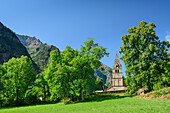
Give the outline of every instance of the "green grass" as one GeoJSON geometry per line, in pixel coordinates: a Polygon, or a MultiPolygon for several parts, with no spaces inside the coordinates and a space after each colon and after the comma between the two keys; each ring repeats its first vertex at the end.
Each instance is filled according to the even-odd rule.
{"type": "Polygon", "coordinates": [[[86,102],[79,103],[73,104],[64,105],[63,103],[50,104],[40,105],[35,105],[18,107],[4,108],[0,110],[0,113],[110,113],[108,112],[113,113],[170,113],[170,100],[166,99],[165,100],[155,99],[137,99],[131,96],[112,96],[114,95],[109,96],[107,95],[103,96],[97,95],[99,96],[91,96],[91,98],[86,102]]]}

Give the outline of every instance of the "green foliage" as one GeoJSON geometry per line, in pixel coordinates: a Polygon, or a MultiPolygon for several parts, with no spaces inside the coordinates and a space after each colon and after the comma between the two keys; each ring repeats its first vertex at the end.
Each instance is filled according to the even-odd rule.
{"type": "Polygon", "coordinates": [[[141,87],[145,87],[149,89],[149,90],[153,90],[153,88],[159,86],[159,84],[166,86],[168,82],[167,81],[167,80],[170,76],[166,74],[163,73],[165,73],[165,69],[164,68],[166,65],[168,61],[168,56],[167,52],[169,47],[170,46],[168,41],[164,41],[162,42],[160,41],[158,36],[155,35],[155,31],[153,30],[156,26],[155,24],[151,23],[147,24],[147,22],[143,21],[142,22],[141,21],[137,27],[133,27],[129,29],[128,30],[129,34],[127,35],[122,36],[122,38],[123,46],[121,47],[119,52],[123,54],[121,58],[124,62],[126,67],[126,74],[127,78],[126,82],[128,91],[135,91],[141,87]],[[156,85],[156,86],[153,85],[157,84],[156,85]]]}
{"type": "MultiPolygon", "coordinates": [[[[15,105],[19,105],[24,103],[25,94],[28,88],[29,85],[30,87],[33,83],[35,78],[34,69],[33,69],[31,60],[26,56],[21,56],[21,58],[13,58],[8,61],[9,62],[4,63],[2,67],[0,67],[4,69],[3,73],[4,72],[1,76],[1,88],[2,88],[0,92],[1,96],[3,100],[4,105],[10,106],[15,105]]],[[[2,71],[0,72],[2,73],[2,71]]]]}
{"type": "MultiPolygon", "coordinates": [[[[84,42],[84,47],[82,44],[81,47],[79,54],[81,54],[76,58],[74,59],[72,63],[73,63],[73,67],[74,65],[79,71],[80,80],[81,78],[84,82],[85,80],[89,81],[93,79],[94,79],[94,70],[96,70],[101,66],[101,62],[99,60],[105,56],[105,55],[107,56],[110,54],[106,52],[106,48],[105,48],[101,46],[97,44],[99,43],[94,43],[94,40],[89,38],[91,40],[84,42]]],[[[81,95],[83,101],[84,99],[84,92],[83,92],[85,87],[83,86],[81,90],[81,95]]]]}
{"type": "Polygon", "coordinates": [[[74,80],[72,79],[76,79],[75,76],[74,72],[74,68],[71,66],[70,61],[79,54],[76,53],[78,53],[77,50],[72,49],[70,46],[67,46],[64,51],[63,50],[60,54],[57,50],[52,51],[50,54],[50,63],[46,72],[47,73],[45,79],[47,80],[50,90],[51,95],[51,99],[61,98],[68,99],[69,95],[70,85],[68,84],[74,80]]]}
{"type": "Polygon", "coordinates": [[[46,79],[49,86],[49,90],[51,94],[51,99],[55,99],[58,98],[66,100],[73,99],[77,98],[81,96],[82,100],[84,100],[85,96],[90,93],[90,89],[94,89],[94,78],[95,80],[94,74],[94,70],[99,68],[101,65],[100,61],[99,61],[104,55],[108,55],[105,48],[102,47],[97,44],[95,44],[93,40],[90,40],[83,43],[86,45],[84,46],[81,45],[81,49],[79,52],[76,48],[75,50],[70,47],[71,46],[66,46],[65,50],[60,53],[56,50],[52,51],[50,54],[50,63],[47,70],[45,72],[46,74],[45,79],[46,79]]]}
{"type": "MultiPolygon", "coordinates": [[[[5,27],[0,21],[0,64],[3,64],[5,62],[9,62],[7,61],[13,57],[18,58],[19,58],[23,55],[26,56],[31,59],[31,58],[25,47],[22,45],[18,38],[13,31],[12,32],[9,28],[5,27]]],[[[32,64],[36,72],[37,70],[38,72],[38,68],[36,64],[32,61],[32,64]]]]}
{"type": "Polygon", "coordinates": [[[112,68],[110,68],[110,67],[105,65],[105,64],[102,63],[102,66],[97,70],[96,71],[96,76],[102,78],[103,80],[104,85],[108,87],[110,87],[110,86],[112,83],[112,68]]]}
{"type": "Polygon", "coordinates": [[[31,104],[29,105],[34,104],[35,104],[39,102],[40,102],[40,101],[37,96],[38,92],[38,91],[34,85],[30,86],[29,86],[25,94],[25,95],[24,99],[26,104],[31,104]]]}
{"type": "MultiPolygon", "coordinates": [[[[41,71],[42,71],[46,68],[49,63],[50,52],[53,50],[58,50],[59,52],[59,49],[54,46],[46,44],[46,43],[44,44],[39,40],[37,38],[28,36],[20,35],[16,34],[19,39],[24,46],[26,47],[28,52],[32,58],[35,63],[40,67],[41,71]]],[[[112,69],[109,67],[103,64],[102,63],[102,67],[105,69],[103,70],[102,71],[100,67],[95,73],[96,73],[96,76],[102,77],[105,85],[108,87],[111,85],[111,77],[112,69]]],[[[89,39],[93,39],[95,38],[91,38],[89,39]]]]}
{"type": "Polygon", "coordinates": [[[28,52],[32,58],[35,63],[39,66],[41,70],[45,70],[43,69],[47,68],[47,66],[49,62],[50,53],[52,50],[56,50],[59,51],[59,49],[54,46],[46,44],[42,44],[37,47],[27,47],[28,52]]]}
{"type": "Polygon", "coordinates": [[[143,95],[141,95],[137,98],[146,98],[151,99],[155,98],[160,99],[170,99],[170,87],[166,87],[168,88],[164,88],[159,90],[153,91],[143,95]]]}
{"type": "Polygon", "coordinates": [[[165,73],[162,73],[162,80],[164,81],[164,85],[167,87],[170,87],[170,54],[167,55],[169,55],[168,59],[169,57],[169,62],[165,65],[164,70],[165,68],[165,73]]]}
{"type": "Polygon", "coordinates": [[[49,87],[47,83],[47,82],[44,77],[45,77],[45,75],[42,71],[42,73],[38,74],[36,77],[34,88],[38,95],[38,97],[42,97],[42,98],[44,102],[49,95],[49,87]]]}
{"type": "Polygon", "coordinates": [[[104,91],[104,88],[103,79],[99,77],[97,77],[96,84],[99,88],[100,86],[103,91],[104,91]]]}

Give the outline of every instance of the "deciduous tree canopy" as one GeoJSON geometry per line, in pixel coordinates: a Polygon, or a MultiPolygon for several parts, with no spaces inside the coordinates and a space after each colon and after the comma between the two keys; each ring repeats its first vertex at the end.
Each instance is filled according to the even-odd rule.
{"type": "Polygon", "coordinates": [[[144,21],[141,21],[137,27],[133,26],[133,27],[127,30],[129,34],[125,35],[123,35],[121,39],[122,39],[123,46],[121,47],[119,52],[123,54],[121,58],[124,62],[126,67],[126,74],[127,78],[126,82],[127,86],[127,90],[132,92],[138,89],[138,88],[145,87],[149,89],[149,90],[153,90],[154,88],[168,85],[169,82],[167,78],[170,76],[163,74],[165,71],[164,67],[167,65],[168,59],[168,53],[167,53],[169,46],[170,46],[168,41],[160,41],[158,36],[156,36],[154,29],[155,27],[156,29],[156,25],[152,23],[148,23],[144,21]]]}
{"type": "Polygon", "coordinates": [[[30,86],[32,85],[35,78],[34,69],[33,69],[31,60],[26,56],[21,56],[21,58],[13,58],[8,61],[9,62],[4,63],[0,70],[1,80],[1,89],[0,93],[3,100],[3,104],[12,105],[18,105],[24,103],[25,94],[28,88],[28,86],[30,86]]]}

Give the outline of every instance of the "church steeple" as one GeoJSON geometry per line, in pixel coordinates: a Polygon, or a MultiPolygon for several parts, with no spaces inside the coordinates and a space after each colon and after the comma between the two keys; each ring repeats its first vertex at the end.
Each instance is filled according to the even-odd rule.
{"type": "Polygon", "coordinates": [[[116,52],[116,56],[115,59],[118,59],[118,56],[116,52]]]}
{"type": "Polygon", "coordinates": [[[123,90],[127,87],[125,87],[123,86],[123,82],[122,69],[121,65],[119,61],[118,55],[116,54],[115,60],[113,65],[112,74],[112,85],[107,91],[123,90]]]}
{"type": "Polygon", "coordinates": [[[116,54],[115,61],[114,62],[113,69],[121,69],[121,65],[119,61],[119,59],[117,53],[116,54]]]}

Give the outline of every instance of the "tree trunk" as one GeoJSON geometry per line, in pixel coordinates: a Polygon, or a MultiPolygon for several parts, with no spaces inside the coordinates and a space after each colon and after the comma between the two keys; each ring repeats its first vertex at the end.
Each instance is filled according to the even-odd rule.
{"type": "Polygon", "coordinates": [[[16,89],[16,102],[18,105],[18,95],[19,91],[17,87],[16,89]]]}
{"type": "Polygon", "coordinates": [[[150,76],[148,74],[148,80],[147,85],[150,92],[152,90],[150,80],[150,76]]]}
{"type": "Polygon", "coordinates": [[[82,88],[81,93],[81,95],[82,101],[86,100],[84,98],[84,93],[82,88]]]}
{"type": "Polygon", "coordinates": [[[102,88],[103,90],[104,93],[104,83],[102,88]]]}
{"type": "Polygon", "coordinates": [[[43,101],[45,101],[46,96],[45,85],[43,86],[44,92],[43,101]]]}

